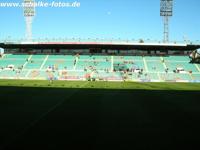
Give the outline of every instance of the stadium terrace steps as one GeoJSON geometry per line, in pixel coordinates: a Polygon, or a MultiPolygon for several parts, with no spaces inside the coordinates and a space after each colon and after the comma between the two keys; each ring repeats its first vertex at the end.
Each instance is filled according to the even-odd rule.
{"type": "Polygon", "coordinates": [[[195,66],[200,73],[200,65],[195,64],[195,66]]]}
{"type": "Polygon", "coordinates": [[[19,71],[7,70],[3,70],[1,71],[0,72],[0,78],[10,79],[15,78],[15,79],[24,78],[27,72],[28,71],[23,70],[25,71],[19,71]]]}
{"type": "Polygon", "coordinates": [[[163,57],[165,61],[179,61],[184,62],[182,61],[189,62],[190,61],[189,57],[185,56],[170,56],[166,57],[163,57]]]}
{"type": "Polygon", "coordinates": [[[184,81],[200,81],[200,64],[190,64],[188,56],[171,56],[167,57],[145,56],[146,57],[138,56],[107,56],[85,55],[76,56],[70,55],[17,55],[7,54],[2,58],[0,60],[0,79],[43,79],[78,80],[85,80],[91,78],[101,80],[105,80],[120,81],[124,80],[137,81],[184,81]],[[179,73],[173,73],[178,68],[183,68],[185,72],[179,73]]]}
{"type": "Polygon", "coordinates": [[[192,74],[193,81],[194,80],[200,80],[200,74],[192,74]]]}
{"type": "Polygon", "coordinates": [[[195,66],[194,64],[190,64],[186,62],[166,62],[167,69],[168,67],[170,71],[176,70],[176,68],[184,68],[185,71],[188,71],[199,72],[195,66]]]}
{"type": "Polygon", "coordinates": [[[165,70],[165,69],[162,63],[158,61],[146,61],[147,67],[149,72],[154,72],[155,73],[160,72],[164,72],[165,70]]]}

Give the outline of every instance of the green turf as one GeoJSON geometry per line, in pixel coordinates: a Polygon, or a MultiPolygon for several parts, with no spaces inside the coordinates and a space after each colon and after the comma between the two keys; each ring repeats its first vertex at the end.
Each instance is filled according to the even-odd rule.
{"type": "Polygon", "coordinates": [[[200,90],[200,83],[164,83],[166,82],[160,83],[149,83],[129,82],[98,82],[78,81],[53,81],[53,83],[48,82],[50,81],[44,80],[0,80],[0,86],[7,86],[26,87],[40,87],[59,88],[84,88],[103,89],[135,89],[154,90],[193,90],[191,91],[198,90],[196,91],[200,90]]]}
{"type": "Polygon", "coordinates": [[[0,103],[0,149],[7,149],[11,150],[20,149],[26,149],[30,150],[41,149],[60,149],[65,146],[65,149],[86,149],[90,150],[115,149],[120,149],[124,150],[129,149],[184,149],[182,148],[190,149],[195,146],[199,146],[200,122],[200,84],[172,83],[151,83],[91,82],[74,82],[58,81],[51,84],[47,81],[34,81],[0,80],[0,90],[1,94],[0,103]]]}

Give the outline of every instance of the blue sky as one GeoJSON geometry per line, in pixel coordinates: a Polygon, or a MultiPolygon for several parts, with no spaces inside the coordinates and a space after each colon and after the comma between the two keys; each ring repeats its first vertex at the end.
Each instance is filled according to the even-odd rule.
{"type": "MultiPolygon", "coordinates": [[[[163,22],[159,12],[160,10],[160,0],[76,0],[81,3],[81,7],[77,8],[36,8],[36,15],[33,22],[33,38],[84,38],[105,38],[138,39],[143,38],[141,39],[163,40],[163,22]]],[[[184,36],[191,40],[200,40],[200,0],[174,0],[174,14],[170,21],[170,40],[182,41],[184,36]]],[[[23,8],[4,8],[0,7],[0,17],[1,21],[0,26],[0,39],[10,36],[14,38],[23,38],[25,35],[25,23],[23,15],[23,8]]],[[[22,2],[22,0],[1,0],[1,2],[22,2]]],[[[69,2],[73,2],[73,0],[55,0],[53,1],[69,2]]],[[[50,1],[42,0],[46,3],[50,1]]]]}

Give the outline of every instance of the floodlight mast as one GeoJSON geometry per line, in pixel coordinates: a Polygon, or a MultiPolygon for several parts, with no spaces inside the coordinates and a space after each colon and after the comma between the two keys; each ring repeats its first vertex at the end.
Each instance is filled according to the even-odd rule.
{"type": "Polygon", "coordinates": [[[160,0],[160,16],[164,17],[163,18],[164,24],[164,28],[163,37],[164,35],[163,41],[164,43],[168,43],[169,41],[169,19],[173,14],[173,0],[160,0]]]}
{"type": "Polygon", "coordinates": [[[33,0],[23,0],[24,15],[26,24],[26,34],[25,36],[27,41],[32,41],[32,25],[33,19],[35,15],[35,5],[34,7],[35,1],[33,0]]]}

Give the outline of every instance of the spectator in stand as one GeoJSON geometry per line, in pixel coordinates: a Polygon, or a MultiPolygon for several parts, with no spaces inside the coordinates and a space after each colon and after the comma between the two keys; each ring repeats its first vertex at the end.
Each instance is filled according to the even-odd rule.
{"type": "Polygon", "coordinates": [[[77,52],[76,56],[79,60],[80,57],[79,52],[78,54],[77,52]]]}
{"type": "Polygon", "coordinates": [[[154,70],[156,70],[156,67],[154,66],[151,68],[154,70]]]}
{"type": "Polygon", "coordinates": [[[165,70],[165,73],[168,73],[167,67],[165,70]]]}
{"type": "Polygon", "coordinates": [[[76,64],[76,58],[74,61],[74,67],[76,64]]]}

